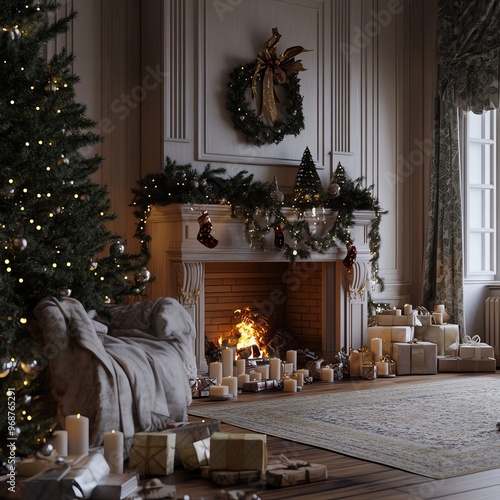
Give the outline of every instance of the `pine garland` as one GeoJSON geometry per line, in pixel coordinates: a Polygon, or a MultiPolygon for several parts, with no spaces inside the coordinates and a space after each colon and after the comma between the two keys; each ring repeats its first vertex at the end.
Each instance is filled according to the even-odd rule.
{"type": "MultiPolygon", "coordinates": [[[[325,208],[330,208],[338,212],[336,223],[322,236],[316,234],[312,231],[303,211],[294,210],[295,218],[287,217],[286,208],[293,206],[293,196],[285,194],[281,197],[273,196],[273,185],[252,180],[254,176],[245,171],[241,171],[233,177],[227,177],[224,168],[213,169],[209,163],[201,174],[189,164],[179,165],[167,157],[162,174],[149,174],[137,182],[138,186],[132,190],[134,197],[132,204],[135,217],[139,219],[134,236],[141,241],[143,251],[149,259],[148,244],[151,238],[146,231],[146,222],[152,206],[164,206],[174,203],[200,205],[225,204],[230,206],[232,216],[240,219],[244,222],[245,234],[250,246],[263,251],[281,251],[285,259],[293,262],[297,259],[309,259],[312,253],[323,253],[335,246],[354,243],[349,232],[354,222],[354,210],[370,210],[375,212],[375,217],[372,221],[369,233],[372,271],[381,292],[385,286],[378,274],[378,265],[380,246],[380,223],[383,212],[378,201],[372,195],[371,188],[360,188],[361,179],[356,179],[356,184],[344,175],[341,180],[340,196],[334,197],[322,192],[322,198],[326,199],[325,208]],[[269,244],[266,237],[279,225],[288,237],[281,249],[269,244]]],[[[318,209],[319,219],[323,216],[320,208],[318,209]]]]}

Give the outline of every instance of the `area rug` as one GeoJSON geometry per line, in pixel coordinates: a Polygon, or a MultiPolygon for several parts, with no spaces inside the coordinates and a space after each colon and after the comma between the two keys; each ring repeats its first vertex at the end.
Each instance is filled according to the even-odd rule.
{"type": "Polygon", "coordinates": [[[500,418],[500,378],[477,376],[469,378],[461,377],[445,381],[427,382],[309,396],[304,393],[259,402],[258,392],[253,402],[226,401],[188,410],[189,414],[218,420],[253,432],[262,433],[344,454],[353,457],[382,464],[432,478],[440,479],[468,474],[500,467],[500,431],[496,429],[500,418]]]}

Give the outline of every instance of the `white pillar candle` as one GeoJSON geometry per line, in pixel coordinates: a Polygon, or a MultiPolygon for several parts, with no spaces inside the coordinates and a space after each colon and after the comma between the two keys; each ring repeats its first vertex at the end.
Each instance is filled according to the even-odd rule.
{"type": "Polygon", "coordinates": [[[310,375],[309,370],[307,369],[301,369],[297,370],[298,373],[302,373],[304,377],[309,377],[310,375]]]}
{"type": "Polygon", "coordinates": [[[280,380],[281,378],[281,360],[278,358],[270,358],[269,363],[269,367],[270,369],[269,374],[269,378],[272,380],[280,380]]]}
{"type": "Polygon", "coordinates": [[[240,359],[236,360],[236,373],[237,375],[244,374],[246,369],[246,360],[244,359],[240,359]]]}
{"type": "Polygon", "coordinates": [[[370,342],[370,348],[373,354],[373,359],[375,362],[380,360],[380,359],[383,355],[383,340],[380,338],[372,338],[370,342]]]}
{"type": "Polygon", "coordinates": [[[411,315],[412,313],[412,305],[410,304],[405,304],[404,307],[404,315],[411,315]]]}
{"type": "Polygon", "coordinates": [[[110,473],[123,474],[124,451],[124,436],[122,432],[113,430],[113,431],[104,433],[103,443],[104,449],[104,456],[110,467],[110,473]]]}
{"type": "Polygon", "coordinates": [[[282,363],[282,368],[281,370],[282,376],[286,374],[290,374],[293,373],[293,363],[291,363],[285,362],[287,363],[282,363]]]}
{"type": "Polygon", "coordinates": [[[226,385],[218,385],[214,386],[210,386],[209,389],[209,396],[224,396],[228,395],[228,386],[226,385]]]}
{"type": "Polygon", "coordinates": [[[250,380],[250,375],[245,373],[241,374],[240,373],[237,377],[238,381],[238,388],[241,389],[242,389],[244,384],[249,382],[250,380]]]}
{"type": "Polygon", "coordinates": [[[58,430],[53,432],[52,436],[51,443],[59,455],[63,457],[68,455],[68,435],[67,431],[63,430],[58,430]]]}
{"type": "Polygon", "coordinates": [[[229,376],[227,377],[223,377],[222,381],[222,385],[228,387],[228,393],[231,394],[236,397],[238,394],[238,377],[229,376]]]}
{"type": "Polygon", "coordinates": [[[443,313],[441,312],[433,312],[432,315],[436,325],[442,325],[443,323],[443,313]]]}
{"type": "Polygon", "coordinates": [[[329,382],[333,382],[334,380],[334,372],[333,368],[325,367],[321,369],[321,380],[324,381],[329,382]]]}
{"type": "Polygon", "coordinates": [[[222,371],[222,376],[225,377],[233,375],[233,369],[234,353],[233,349],[227,347],[221,351],[222,371]]]}
{"type": "Polygon", "coordinates": [[[402,313],[401,309],[396,309],[395,311],[395,315],[397,316],[401,316],[402,314],[402,313]]]}
{"type": "Polygon", "coordinates": [[[211,364],[210,362],[209,370],[210,378],[216,378],[216,383],[217,385],[221,384],[223,375],[223,370],[222,363],[220,362],[212,362],[211,364]]]}
{"type": "Polygon", "coordinates": [[[291,363],[293,364],[292,371],[293,372],[297,370],[297,351],[295,350],[288,350],[286,353],[286,361],[287,363],[291,363]]]}
{"type": "Polygon", "coordinates": [[[250,374],[250,380],[253,381],[262,381],[262,373],[254,370],[250,374]]]}
{"type": "Polygon", "coordinates": [[[297,390],[297,380],[289,378],[285,378],[283,381],[283,390],[286,392],[296,392],[297,390]]]}
{"type": "Polygon", "coordinates": [[[434,312],[438,312],[443,313],[445,310],[445,306],[442,304],[438,304],[434,305],[434,312]]]}
{"type": "Polygon", "coordinates": [[[68,436],[68,455],[88,455],[89,451],[89,419],[79,414],[75,415],[70,415],[65,418],[65,425],[68,436]]]}
{"type": "Polygon", "coordinates": [[[304,384],[304,377],[303,373],[297,371],[297,372],[294,373],[293,376],[297,381],[297,386],[301,386],[301,388],[304,384]]]}
{"type": "Polygon", "coordinates": [[[269,365],[263,365],[261,366],[257,366],[255,369],[256,372],[260,372],[262,375],[262,380],[269,380],[269,365]]]}
{"type": "Polygon", "coordinates": [[[377,367],[377,375],[380,376],[385,376],[389,375],[389,363],[379,361],[375,363],[376,369],[377,367]]]}

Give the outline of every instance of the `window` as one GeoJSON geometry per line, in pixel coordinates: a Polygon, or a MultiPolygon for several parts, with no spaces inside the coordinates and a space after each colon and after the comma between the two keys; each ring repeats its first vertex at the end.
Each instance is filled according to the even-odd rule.
{"type": "Polygon", "coordinates": [[[464,184],[464,276],[466,280],[478,280],[491,281],[499,279],[497,272],[498,233],[497,223],[500,207],[496,194],[498,189],[497,182],[498,177],[497,138],[497,121],[499,113],[494,110],[479,115],[469,112],[463,115],[463,132],[464,184]]]}

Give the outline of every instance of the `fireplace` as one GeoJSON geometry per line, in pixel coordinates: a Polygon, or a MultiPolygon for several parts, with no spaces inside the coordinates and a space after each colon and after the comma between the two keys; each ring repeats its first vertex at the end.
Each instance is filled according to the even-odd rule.
{"type": "Polygon", "coordinates": [[[351,231],[357,250],[357,259],[352,269],[347,270],[341,263],[346,254],[345,249],[332,248],[323,254],[313,253],[310,259],[291,264],[284,261],[281,253],[260,251],[250,247],[246,241],[242,221],[231,217],[230,208],[222,205],[210,205],[210,213],[213,225],[213,234],[220,241],[216,247],[209,249],[196,240],[199,228],[198,219],[200,212],[187,205],[169,205],[165,207],[153,207],[147,223],[148,231],[152,238],[150,246],[151,256],[150,270],[156,279],[151,286],[151,298],[170,296],[178,298],[190,313],[196,326],[197,336],[195,348],[198,370],[206,373],[205,337],[212,339],[229,330],[235,308],[257,305],[262,312],[270,311],[283,316],[284,324],[292,325],[299,343],[326,356],[334,354],[342,348],[358,348],[365,344],[367,320],[367,302],[365,288],[370,277],[368,237],[369,227],[374,215],[371,211],[355,212],[355,222],[351,231]],[[220,303],[223,295],[237,300],[228,304],[220,303]],[[224,316],[219,314],[225,307],[224,316]],[[251,292],[252,280],[255,288],[251,292]],[[224,282],[224,274],[229,281],[224,282]]]}

